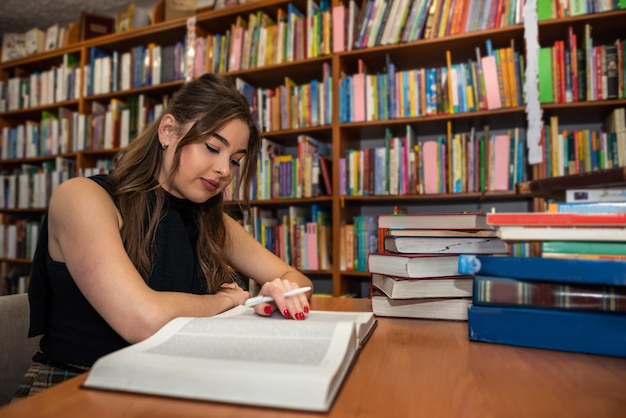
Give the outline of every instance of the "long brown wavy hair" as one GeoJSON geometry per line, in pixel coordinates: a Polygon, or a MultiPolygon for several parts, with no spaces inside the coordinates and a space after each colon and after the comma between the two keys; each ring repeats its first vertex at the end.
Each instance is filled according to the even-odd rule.
{"type": "MultiPolygon", "coordinates": [[[[158,136],[158,127],[164,115],[171,114],[178,123],[178,136],[184,135],[177,144],[169,177],[173,176],[179,168],[181,150],[185,145],[205,140],[232,120],[241,120],[249,126],[250,134],[246,155],[240,168],[241,180],[241,197],[243,205],[247,207],[251,183],[256,173],[257,158],[260,146],[259,132],[252,118],[248,102],[227,77],[206,73],[198,79],[186,83],[174,94],[166,108],[125,150],[116,156],[115,167],[110,176],[114,187],[114,199],[123,219],[121,234],[126,252],[146,282],[152,270],[156,232],[166,199],[166,193],[157,181],[163,160],[163,153],[158,136]],[[192,122],[191,128],[185,133],[184,129],[192,122]]],[[[233,280],[233,273],[225,257],[226,228],[223,218],[224,209],[223,198],[220,194],[203,203],[194,205],[194,215],[199,228],[197,244],[197,255],[200,267],[207,281],[208,292],[215,293],[222,284],[233,280]]]]}

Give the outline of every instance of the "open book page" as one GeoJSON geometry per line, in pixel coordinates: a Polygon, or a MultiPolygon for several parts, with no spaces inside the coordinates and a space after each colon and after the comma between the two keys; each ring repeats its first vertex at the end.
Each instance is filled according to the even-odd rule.
{"type": "Polygon", "coordinates": [[[255,316],[251,308],[240,307],[212,318],[175,318],[149,339],[105,356],[96,362],[84,384],[88,387],[145,393],[150,394],[285,408],[324,411],[328,410],[356,354],[358,342],[354,322],[331,320],[321,312],[312,312],[307,320],[297,321],[255,316]],[[310,320],[318,316],[327,319],[310,320]]]}
{"type": "MultiPolygon", "coordinates": [[[[320,321],[336,323],[336,322],[345,321],[353,323],[357,332],[357,343],[359,348],[363,346],[376,326],[376,321],[372,312],[352,312],[330,311],[318,311],[312,310],[308,315],[306,321],[320,321]]],[[[238,317],[250,319],[261,320],[273,319],[274,320],[283,320],[279,313],[275,312],[273,316],[269,317],[263,317],[255,314],[253,309],[241,305],[213,317],[216,318],[229,318],[238,317]]]]}

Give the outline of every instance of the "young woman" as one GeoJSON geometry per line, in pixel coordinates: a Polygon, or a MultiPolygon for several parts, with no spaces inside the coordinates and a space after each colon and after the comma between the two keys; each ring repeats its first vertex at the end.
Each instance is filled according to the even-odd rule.
{"type": "Polygon", "coordinates": [[[286,318],[304,320],[309,309],[307,293],[285,298],[282,293],[298,287],[313,286],[309,279],[264,248],[234,220],[224,213],[222,191],[232,181],[234,169],[241,169],[244,196],[248,196],[251,180],[255,174],[260,138],[245,99],[228,80],[216,75],[206,75],[186,84],[175,94],[162,114],[117,157],[115,167],[110,175],[71,179],[62,183],[52,195],[33,262],[29,295],[31,310],[30,336],[43,335],[35,361],[18,389],[16,397],[26,396],[87,370],[99,357],[130,344],[144,340],[173,318],[181,316],[211,316],[241,304],[251,295],[235,282],[237,272],[261,284],[260,294],[272,296],[274,303],[257,305],[254,310],[261,315],[269,315],[276,309],[286,318]]]}

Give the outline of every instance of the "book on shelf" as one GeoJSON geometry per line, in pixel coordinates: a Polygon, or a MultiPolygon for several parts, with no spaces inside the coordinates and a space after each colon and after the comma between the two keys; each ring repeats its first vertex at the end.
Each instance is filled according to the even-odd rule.
{"type": "Polygon", "coordinates": [[[504,226],[508,225],[515,226],[595,226],[609,226],[626,225],[626,213],[584,213],[542,212],[530,212],[526,213],[491,213],[487,215],[487,222],[492,226],[504,226]]]}
{"type": "Polygon", "coordinates": [[[94,364],[84,383],[85,387],[221,402],[313,411],[328,411],[360,349],[374,330],[376,321],[372,313],[311,311],[305,321],[285,320],[277,314],[272,317],[257,316],[251,308],[239,306],[215,317],[195,318],[177,318],[169,322],[150,338],[102,357],[94,364]]]}
{"type": "Polygon", "coordinates": [[[626,227],[622,226],[608,227],[574,226],[500,226],[498,230],[498,235],[502,240],[507,242],[526,241],[547,241],[551,240],[566,241],[626,241],[626,227]]]}
{"type": "Polygon", "coordinates": [[[2,51],[1,62],[5,62],[17,59],[26,56],[26,37],[24,33],[11,32],[9,33],[4,33],[2,37],[2,51]]]}
{"type": "Polygon", "coordinates": [[[45,51],[51,51],[58,48],[58,43],[59,25],[55,24],[47,28],[45,35],[45,51]]]}
{"type": "Polygon", "coordinates": [[[545,281],[549,277],[550,281],[577,284],[589,284],[613,286],[626,286],[626,262],[619,260],[558,259],[539,257],[495,256],[467,255],[459,255],[458,260],[458,274],[508,277],[517,279],[545,281]]]}
{"type": "Polygon", "coordinates": [[[544,252],[541,256],[544,258],[548,258],[552,259],[556,258],[561,259],[574,259],[585,260],[620,261],[626,260],[626,255],[604,254],[575,253],[555,253],[557,252],[548,253],[544,252]]]}
{"type": "Polygon", "coordinates": [[[81,35],[80,40],[86,40],[105,35],[111,34],[115,32],[115,24],[116,20],[115,17],[88,12],[82,12],[80,22],[81,35]]]}
{"type": "Polygon", "coordinates": [[[585,188],[567,189],[565,192],[565,200],[567,203],[586,202],[586,203],[593,202],[626,202],[626,188],[622,187],[601,187],[597,188],[585,188]]]}
{"type": "Polygon", "coordinates": [[[575,311],[566,311],[551,309],[543,309],[479,306],[473,305],[469,307],[468,318],[469,339],[473,341],[536,348],[593,354],[626,357],[626,315],[601,312],[575,311]]]}
{"type": "Polygon", "coordinates": [[[433,230],[423,229],[384,229],[384,237],[448,237],[463,238],[486,237],[497,237],[497,233],[496,229],[480,230],[434,229],[433,230]]]}
{"type": "Polygon", "coordinates": [[[372,285],[382,292],[388,297],[392,299],[427,298],[468,297],[472,297],[472,287],[473,281],[471,276],[438,277],[418,279],[410,279],[374,273],[371,276],[372,285]]]}
{"type": "Polygon", "coordinates": [[[616,312],[626,313],[626,286],[610,286],[551,282],[549,277],[542,281],[517,279],[506,277],[474,275],[472,294],[474,305],[495,306],[514,306],[534,308],[547,308],[573,310],[586,310],[616,312]]]}
{"type": "Polygon", "coordinates": [[[566,190],[566,189],[592,187],[599,185],[622,184],[626,181],[626,167],[618,167],[614,168],[604,169],[584,173],[545,178],[520,182],[516,183],[516,192],[523,195],[548,193],[566,190]]]}
{"type": "Polygon", "coordinates": [[[378,216],[378,228],[400,229],[404,228],[415,229],[472,229],[492,229],[487,223],[485,214],[475,213],[452,213],[432,214],[406,214],[402,215],[384,214],[378,216]]]}
{"type": "Polygon", "coordinates": [[[507,253],[506,243],[501,239],[497,237],[429,237],[407,236],[388,236],[384,238],[384,250],[395,253],[410,253],[471,254],[488,254],[507,253]]]}
{"type": "Polygon", "coordinates": [[[445,254],[403,254],[381,253],[370,253],[367,258],[368,272],[400,277],[411,278],[442,277],[455,276],[459,275],[458,268],[458,263],[459,255],[445,254]]]}
{"type": "Polygon", "coordinates": [[[556,202],[552,201],[547,204],[546,212],[571,213],[626,213],[626,201],[622,202],[573,202],[569,203],[565,202],[556,202]]]}
{"type": "Polygon", "coordinates": [[[471,297],[463,298],[421,298],[399,299],[391,299],[381,292],[374,289],[371,296],[373,313],[378,316],[423,319],[467,320],[467,312],[472,300],[471,297]]]}
{"type": "Polygon", "coordinates": [[[29,30],[25,33],[25,51],[27,56],[43,52],[45,51],[46,43],[46,32],[36,27],[29,30]]]}
{"type": "Polygon", "coordinates": [[[545,257],[550,254],[586,254],[609,255],[617,255],[622,256],[626,255],[626,242],[606,241],[545,241],[541,243],[542,255],[545,257]]]}
{"type": "Polygon", "coordinates": [[[165,0],[164,7],[164,20],[168,20],[191,16],[195,13],[196,9],[196,0],[165,0]]]}

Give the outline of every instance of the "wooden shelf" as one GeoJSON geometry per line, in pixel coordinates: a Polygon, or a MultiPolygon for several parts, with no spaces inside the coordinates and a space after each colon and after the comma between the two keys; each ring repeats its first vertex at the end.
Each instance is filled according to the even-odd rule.
{"type": "MultiPolygon", "coordinates": [[[[387,56],[395,64],[398,71],[446,66],[446,52],[450,51],[453,64],[475,60],[477,47],[484,53],[488,40],[495,50],[513,45],[518,52],[524,51],[524,26],[519,24],[511,26],[398,44],[351,50],[328,55],[230,72],[225,75],[240,78],[257,87],[274,89],[284,84],[286,76],[298,84],[321,78],[325,67],[330,66],[332,77],[332,101],[333,121],[330,125],[265,132],[262,136],[291,148],[296,147],[299,135],[308,135],[332,145],[333,195],[313,198],[254,200],[250,204],[270,209],[285,209],[288,205],[303,206],[318,204],[331,209],[333,269],[305,272],[313,276],[330,278],[334,296],[345,294],[357,284],[366,282],[370,275],[366,272],[342,271],[339,265],[341,251],[339,247],[341,224],[351,221],[353,216],[397,206],[472,206],[481,208],[499,203],[515,205],[521,202],[535,203],[541,198],[561,193],[568,187],[587,187],[626,183],[626,167],[572,176],[526,181],[515,185],[517,190],[447,194],[376,196],[339,196],[339,159],[345,157],[348,149],[363,149],[383,139],[388,129],[396,135],[405,135],[407,125],[411,125],[420,139],[445,135],[449,124],[454,132],[468,132],[473,127],[477,133],[487,124],[492,132],[526,127],[526,105],[491,110],[450,114],[444,113],[422,117],[412,117],[364,122],[339,123],[339,82],[342,76],[356,73],[360,59],[367,64],[369,74],[384,73],[387,56]]],[[[187,18],[179,18],[136,29],[79,42],[66,47],[0,64],[0,77],[7,78],[21,73],[47,70],[62,63],[65,55],[70,54],[80,59],[80,66],[88,65],[92,46],[107,51],[128,52],[135,46],[151,44],[172,45],[185,39],[187,18]]],[[[623,27],[626,19],[626,9],[566,18],[540,21],[537,28],[541,47],[551,46],[556,40],[565,40],[570,26],[581,35],[587,23],[591,25],[595,45],[607,44],[626,37],[623,27]]],[[[157,85],[88,96],[82,95],[75,100],[0,113],[0,127],[13,127],[27,120],[39,120],[42,112],[67,107],[85,114],[89,114],[94,103],[106,104],[113,98],[123,99],[142,94],[156,98],[174,93],[185,81],[179,80],[157,85]]],[[[215,10],[199,11],[196,15],[197,36],[226,33],[239,16],[245,17],[262,10],[272,16],[292,2],[285,0],[261,0],[215,10]]],[[[543,117],[558,116],[562,125],[602,121],[614,108],[626,106],[626,99],[541,105],[543,117]]],[[[119,149],[79,151],[58,156],[75,159],[78,168],[90,168],[98,159],[111,158],[119,149]]],[[[23,164],[37,164],[54,159],[56,155],[35,158],[0,160],[0,168],[9,171],[23,164]]],[[[0,209],[0,213],[10,217],[33,218],[42,214],[45,209],[0,209]]],[[[307,0],[293,0],[293,4],[302,11],[306,10],[307,0]]],[[[3,263],[29,263],[29,260],[0,259],[3,263]]],[[[225,202],[229,209],[240,202],[225,202]]],[[[579,35],[579,47],[583,39],[579,35]]]]}
{"type": "Polygon", "coordinates": [[[580,174],[534,180],[518,183],[516,186],[516,192],[520,195],[539,197],[563,192],[567,189],[576,188],[607,186],[614,186],[626,184],[626,167],[620,167],[616,168],[596,171],[580,174]]]}

